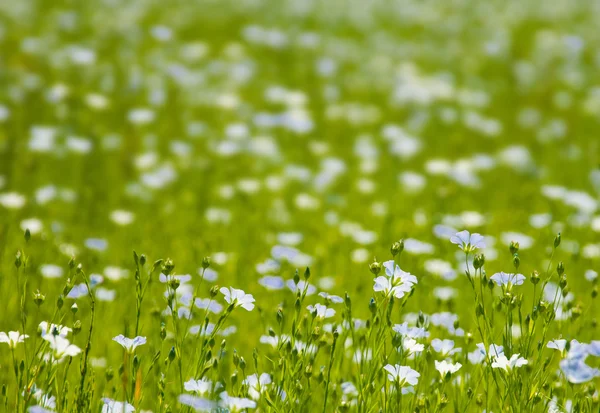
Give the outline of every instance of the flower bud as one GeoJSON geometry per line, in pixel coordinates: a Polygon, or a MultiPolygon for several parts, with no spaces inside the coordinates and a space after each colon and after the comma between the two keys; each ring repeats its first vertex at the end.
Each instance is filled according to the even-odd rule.
{"type": "Polygon", "coordinates": [[[210,297],[213,298],[217,296],[219,291],[219,286],[215,285],[216,286],[211,287],[210,292],[210,297]]]}
{"type": "Polygon", "coordinates": [[[247,365],[245,360],[244,357],[240,357],[239,360],[239,365],[242,370],[244,370],[246,369],[246,365],[247,365]]]}
{"type": "Polygon", "coordinates": [[[554,248],[558,248],[561,242],[561,234],[560,232],[555,236],[554,243],[554,248]]]}
{"type": "Polygon", "coordinates": [[[146,254],[141,254],[139,258],[139,262],[142,267],[144,266],[147,261],[147,259],[145,255],[146,254]]]}
{"type": "Polygon", "coordinates": [[[170,349],[170,350],[168,354],[168,358],[169,362],[173,362],[175,360],[176,356],[176,350],[174,346],[170,349]]]}
{"type": "Polygon", "coordinates": [[[520,259],[518,255],[519,254],[514,254],[513,257],[513,265],[514,265],[516,269],[518,269],[520,264],[520,259]]]}
{"type": "Polygon", "coordinates": [[[564,272],[564,265],[562,261],[560,262],[559,262],[556,269],[559,276],[561,276],[564,272]]]}
{"type": "Polygon", "coordinates": [[[308,279],[309,279],[311,275],[309,267],[306,267],[304,274],[304,280],[308,281],[308,279]]]}
{"type": "Polygon", "coordinates": [[[382,268],[382,264],[375,260],[369,265],[369,269],[373,275],[374,274],[376,276],[379,274],[382,268]]]}
{"type": "Polygon", "coordinates": [[[71,307],[71,311],[74,315],[75,314],[78,312],[78,307],[77,303],[74,303],[71,307]]]}
{"type": "Polygon", "coordinates": [[[169,281],[169,286],[172,290],[176,290],[179,288],[180,284],[180,280],[177,278],[171,278],[169,281]]]}
{"type": "Polygon", "coordinates": [[[559,285],[561,289],[564,289],[567,285],[567,278],[565,274],[562,274],[560,277],[559,281],[559,285]]]}
{"type": "Polygon", "coordinates": [[[167,258],[164,262],[162,266],[162,270],[163,274],[167,275],[167,276],[171,274],[175,267],[175,265],[171,259],[169,258],[167,258]]]}
{"type": "Polygon", "coordinates": [[[202,268],[205,269],[209,268],[211,264],[211,258],[207,256],[202,259],[202,268]]]}
{"type": "Polygon", "coordinates": [[[160,335],[161,340],[165,340],[167,333],[166,326],[164,322],[161,322],[160,335]]]}
{"type": "Polygon", "coordinates": [[[26,242],[30,242],[29,241],[31,238],[31,233],[29,229],[28,228],[25,230],[24,237],[26,242]]]}
{"type": "Polygon", "coordinates": [[[370,302],[369,303],[369,309],[372,315],[375,315],[377,310],[377,307],[376,302],[374,298],[371,298],[370,302]]]}
{"type": "Polygon", "coordinates": [[[17,269],[18,269],[21,267],[22,263],[22,256],[21,251],[17,251],[15,257],[15,261],[14,263],[17,269]]]}
{"type": "Polygon", "coordinates": [[[509,247],[509,248],[511,255],[512,255],[516,254],[519,250],[519,243],[514,241],[511,241],[509,247]]]}
{"type": "Polygon", "coordinates": [[[34,302],[38,307],[42,305],[40,304],[43,304],[45,300],[45,295],[39,292],[39,290],[33,294],[33,298],[34,302]]]}
{"type": "Polygon", "coordinates": [[[81,320],[76,320],[73,325],[73,334],[76,335],[81,331],[82,327],[82,325],[81,320]]]}
{"type": "Polygon", "coordinates": [[[57,300],[56,304],[58,309],[62,309],[64,303],[64,299],[62,295],[59,295],[57,299],[57,300]]]}
{"type": "Polygon", "coordinates": [[[394,257],[399,254],[404,250],[404,240],[399,240],[401,241],[394,242],[391,247],[390,250],[391,253],[393,257],[394,257]]]}
{"type": "Polygon", "coordinates": [[[111,365],[106,369],[105,374],[105,378],[107,382],[109,382],[113,379],[114,375],[114,371],[111,365]]]}
{"type": "Polygon", "coordinates": [[[485,262],[485,258],[484,254],[476,254],[474,257],[473,261],[473,265],[475,269],[479,269],[479,268],[483,267],[483,266],[485,262]]]}
{"type": "Polygon", "coordinates": [[[531,275],[530,280],[532,284],[536,285],[538,284],[540,280],[540,276],[538,272],[537,271],[533,271],[531,275]]]}

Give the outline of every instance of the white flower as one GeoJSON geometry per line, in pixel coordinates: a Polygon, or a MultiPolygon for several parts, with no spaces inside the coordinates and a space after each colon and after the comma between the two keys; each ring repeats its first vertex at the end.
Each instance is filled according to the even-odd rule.
{"type": "MultiPolygon", "coordinates": [[[[335,304],[343,303],[344,301],[345,300],[341,297],[335,295],[331,295],[325,292],[320,292],[318,295],[324,298],[325,300],[335,304]]],[[[323,285],[321,284],[320,284],[321,286],[323,285]]]]}
{"type": "Polygon", "coordinates": [[[71,328],[64,326],[55,324],[51,324],[45,321],[44,321],[39,324],[39,328],[41,333],[42,338],[48,334],[57,335],[65,337],[73,330],[71,328]]]}
{"type": "Polygon", "coordinates": [[[336,312],[335,311],[334,309],[328,308],[324,305],[320,304],[316,304],[315,306],[309,305],[307,308],[310,313],[314,315],[319,319],[329,318],[334,316],[336,312]]]}
{"type": "Polygon", "coordinates": [[[70,343],[68,339],[59,335],[47,334],[43,336],[44,340],[48,341],[50,347],[54,352],[54,357],[56,360],[60,360],[68,356],[73,357],[79,354],[82,350],[77,346],[70,343]]]}
{"type": "Polygon", "coordinates": [[[135,348],[146,343],[146,337],[138,336],[132,339],[125,337],[121,334],[113,338],[113,340],[121,345],[125,348],[128,353],[132,354],[135,350],[135,348]]]}
{"type": "Polygon", "coordinates": [[[184,383],[184,387],[186,391],[194,392],[200,395],[210,392],[212,388],[212,381],[205,379],[197,380],[191,379],[184,383]]]}
{"type": "Polygon", "coordinates": [[[402,343],[402,346],[404,350],[408,352],[408,354],[411,354],[424,351],[424,345],[411,338],[407,337],[405,337],[402,343]]]}
{"type": "Polygon", "coordinates": [[[113,400],[109,398],[103,398],[102,400],[104,404],[103,405],[101,413],[135,413],[135,410],[134,406],[126,402],[122,402],[113,400]]]}
{"type": "Polygon", "coordinates": [[[509,360],[504,354],[500,354],[493,359],[492,366],[494,368],[500,368],[506,371],[512,370],[512,369],[523,366],[523,365],[528,364],[528,360],[520,356],[520,354],[513,354],[509,360]]]}
{"type": "Polygon", "coordinates": [[[483,343],[476,343],[477,349],[472,352],[468,353],[468,357],[469,361],[473,364],[478,364],[484,361],[487,356],[491,358],[499,356],[503,354],[503,346],[498,345],[494,344],[490,344],[489,349],[487,353],[485,347],[483,343]]]}
{"type": "Polygon", "coordinates": [[[563,352],[565,351],[567,340],[563,339],[557,339],[555,340],[549,341],[547,344],[547,348],[551,349],[555,349],[562,353],[563,352]]]}
{"type": "Polygon", "coordinates": [[[483,236],[477,233],[471,234],[466,229],[457,233],[449,239],[452,243],[458,245],[460,249],[461,249],[467,253],[472,252],[480,248],[485,248],[485,244],[483,236]]]}
{"type": "Polygon", "coordinates": [[[440,353],[444,356],[449,356],[461,351],[461,348],[454,348],[454,341],[446,339],[442,340],[436,338],[432,340],[431,345],[436,352],[440,353]]]}
{"type": "Polygon", "coordinates": [[[392,295],[397,298],[401,298],[412,289],[413,285],[418,283],[417,277],[407,272],[402,271],[398,265],[392,260],[382,263],[386,271],[386,276],[380,276],[374,279],[375,284],[373,290],[377,292],[384,292],[387,296],[392,295]]]}
{"type": "Polygon", "coordinates": [[[179,397],[179,402],[183,405],[191,407],[196,411],[201,412],[207,412],[212,411],[216,407],[216,403],[214,401],[208,400],[198,397],[187,394],[181,394],[179,397]]]}
{"type": "Polygon", "coordinates": [[[229,396],[226,391],[220,394],[221,401],[219,403],[220,406],[228,409],[232,412],[239,412],[245,409],[254,409],[257,405],[255,401],[245,398],[241,398],[229,396]]]}
{"type": "Polygon", "coordinates": [[[520,285],[524,284],[525,276],[521,274],[515,274],[500,272],[490,276],[490,280],[494,281],[498,286],[505,287],[509,290],[514,286],[520,285]]]}
{"type": "Polygon", "coordinates": [[[0,332],[0,343],[7,343],[11,349],[16,347],[18,343],[24,342],[24,339],[29,337],[28,335],[24,334],[23,335],[16,331],[9,331],[8,334],[4,332],[0,332]]]}
{"type": "Polygon", "coordinates": [[[394,365],[388,364],[384,368],[388,373],[388,380],[398,383],[400,387],[404,387],[407,385],[416,385],[420,376],[418,372],[407,366],[394,365]]]}
{"type": "Polygon", "coordinates": [[[398,279],[402,281],[402,283],[411,285],[419,283],[418,282],[417,278],[413,275],[409,273],[402,270],[392,259],[383,263],[383,267],[385,268],[386,276],[393,280],[397,282],[398,279]]]}
{"type": "Polygon", "coordinates": [[[242,289],[236,289],[232,287],[228,288],[223,287],[219,290],[224,296],[225,301],[229,304],[234,306],[234,308],[241,307],[249,311],[253,310],[255,300],[251,294],[246,294],[242,289]]]}
{"type": "Polygon", "coordinates": [[[455,373],[456,372],[462,367],[462,364],[458,363],[454,364],[446,361],[445,360],[440,362],[436,360],[435,363],[435,367],[441,375],[443,379],[446,375],[455,373]]]}
{"type": "Polygon", "coordinates": [[[10,192],[8,193],[0,193],[0,206],[9,209],[20,209],[26,204],[26,200],[25,196],[15,192],[10,192]]]}
{"type": "Polygon", "coordinates": [[[260,394],[265,390],[264,386],[271,384],[272,380],[270,375],[266,373],[262,373],[258,378],[257,374],[253,374],[247,377],[242,383],[248,385],[248,393],[252,399],[257,400],[260,398],[260,394]]]}

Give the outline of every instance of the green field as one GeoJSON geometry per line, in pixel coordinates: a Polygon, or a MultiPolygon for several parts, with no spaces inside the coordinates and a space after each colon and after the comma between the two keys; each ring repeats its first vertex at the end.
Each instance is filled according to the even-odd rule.
{"type": "Polygon", "coordinates": [[[0,410],[8,412],[361,412],[598,412],[600,408],[600,334],[597,326],[600,247],[600,5],[599,1],[475,0],[218,0],[180,1],[130,0],[0,1],[0,399],[0,410]]]}

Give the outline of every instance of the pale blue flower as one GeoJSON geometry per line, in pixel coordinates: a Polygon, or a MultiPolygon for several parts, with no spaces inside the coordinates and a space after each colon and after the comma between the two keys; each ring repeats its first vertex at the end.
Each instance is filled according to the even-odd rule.
{"type": "Polygon", "coordinates": [[[561,360],[559,364],[562,371],[569,382],[575,384],[584,383],[592,380],[596,377],[600,376],[600,370],[591,367],[585,363],[585,357],[581,358],[568,358],[561,360]]]}
{"type": "Polygon", "coordinates": [[[242,290],[231,287],[229,288],[223,287],[219,290],[224,296],[224,298],[227,303],[234,306],[234,308],[238,307],[242,307],[248,311],[250,311],[254,308],[254,304],[255,300],[251,294],[247,294],[242,290]]]}
{"type": "Polygon", "coordinates": [[[443,356],[449,356],[461,352],[462,348],[454,348],[455,344],[453,340],[446,339],[442,340],[436,338],[432,340],[431,345],[434,350],[439,353],[443,356]]]}
{"type": "Polygon", "coordinates": [[[335,295],[331,295],[325,292],[320,292],[318,295],[322,297],[327,300],[328,300],[332,303],[337,304],[345,302],[343,301],[345,300],[341,297],[335,295]]]}
{"type": "Polygon", "coordinates": [[[495,282],[498,286],[505,287],[509,290],[514,286],[522,285],[526,279],[524,275],[520,274],[516,274],[500,272],[491,276],[490,279],[495,282]]]}
{"type": "Polygon", "coordinates": [[[124,336],[121,334],[113,338],[113,340],[121,345],[125,348],[128,353],[132,354],[138,346],[146,344],[146,337],[138,336],[132,339],[124,336]]]}
{"type": "Polygon", "coordinates": [[[555,340],[549,341],[547,344],[547,348],[552,349],[559,350],[557,351],[562,352],[566,349],[567,340],[563,339],[557,339],[555,340]]]}
{"type": "Polygon", "coordinates": [[[280,290],[284,288],[285,284],[284,280],[281,277],[277,276],[264,276],[258,280],[259,284],[268,289],[269,290],[280,290]]]}
{"type": "Polygon", "coordinates": [[[453,236],[450,239],[451,242],[459,246],[459,248],[466,252],[472,252],[478,249],[485,248],[485,244],[484,237],[477,233],[471,234],[466,230],[458,232],[453,236]]]}
{"type": "Polygon", "coordinates": [[[195,411],[202,412],[202,411],[207,412],[211,412],[216,406],[216,402],[188,394],[181,394],[179,397],[179,403],[186,406],[192,407],[195,411]]]}
{"type": "Polygon", "coordinates": [[[398,383],[400,387],[405,387],[403,386],[409,385],[413,386],[417,384],[420,376],[420,373],[419,373],[408,366],[404,366],[387,364],[384,368],[388,373],[388,380],[395,383],[398,383]]]}

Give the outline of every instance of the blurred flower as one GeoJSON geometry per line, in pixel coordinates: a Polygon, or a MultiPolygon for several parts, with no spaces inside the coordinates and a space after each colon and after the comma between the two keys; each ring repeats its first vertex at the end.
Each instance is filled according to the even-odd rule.
{"type": "Polygon", "coordinates": [[[132,354],[138,346],[146,344],[146,337],[138,336],[132,339],[124,336],[121,334],[113,338],[113,340],[123,346],[128,353],[132,354]]]}
{"type": "Polygon", "coordinates": [[[29,337],[28,335],[24,334],[20,334],[19,332],[15,331],[11,331],[7,333],[3,332],[0,332],[0,343],[6,343],[11,348],[16,348],[17,344],[20,343],[24,342],[25,339],[29,337]]]}
{"type": "Polygon", "coordinates": [[[229,304],[234,306],[234,308],[241,307],[251,312],[255,305],[254,304],[255,300],[251,294],[246,294],[242,289],[236,289],[232,287],[228,288],[223,287],[219,290],[224,296],[225,301],[229,304]]]}

